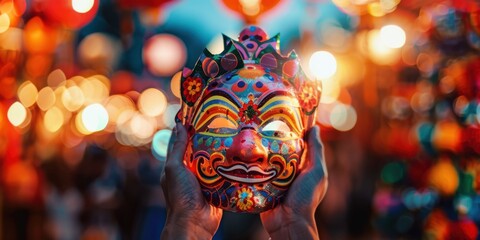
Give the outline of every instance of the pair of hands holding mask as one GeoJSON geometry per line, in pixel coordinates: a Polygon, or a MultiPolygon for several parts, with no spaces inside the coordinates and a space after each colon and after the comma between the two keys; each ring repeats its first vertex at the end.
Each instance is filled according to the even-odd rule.
{"type": "MultiPolygon", "coordinates": [[[[224,211],[207,203],[202,194],[200,186],[195,176],[184,166],[183,160],[188,140],[188,133],[183,125],[177,124],[173,132],[174,143],[167,156],[165,171],[162,176],[161,183],[165,196],[167,207],[167,220],[160,239],[211,239],[218,228],[224,211]]],[[[278,239],[318,239],[318,231],[314,217],[315,211],[326,193],[328,182],[323,150],[318,127],[314,126],[308,133],[306,139],[308,146],[302,157],[306,165],[296,178],[290,187],[287,195],[282,203],[271,210],[260,213],[260,218],[265,229],[273,240],[278,239]]]]}

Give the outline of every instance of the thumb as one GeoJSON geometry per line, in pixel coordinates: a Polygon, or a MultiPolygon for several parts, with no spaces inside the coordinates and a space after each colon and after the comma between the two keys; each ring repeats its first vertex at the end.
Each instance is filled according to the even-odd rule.
{"type": "Polygon", "coordinates": [[[314,126],[310,131],[308,137],[308,150],[309,166],[313,171],[321,173],[325,176],[327,175],[327,171],[325,162],[323,145],[320,138],[320,130],[318,126],[314,126]]]}
{"type": "Polygon", "coordinates": [[[173,135],[171,141],[173,140],[174,141],[173,146],[167,155],[166,164],[167,165],[183,165],[183,160],[188,140],[188,136],[187,132],[185,128],[181,123],[177,123],[175,128],[174,135],[173,135]]]}

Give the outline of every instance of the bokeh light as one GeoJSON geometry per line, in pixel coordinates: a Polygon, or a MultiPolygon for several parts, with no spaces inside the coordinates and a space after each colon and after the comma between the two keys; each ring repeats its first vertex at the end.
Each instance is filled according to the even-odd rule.
{"type": "Polygon", "coordinates": [[[64,91],[63,92],[61,100],[66,109],[72,112],[75,111],[79,110],[83,105],[85,101],[85,99],[82,91],[78,86],[74,85],[69,87],[64,91]]]}
{"type": "Polygon", "coordinates": [[[457,171],[450,160],[446,158],[442,158],[432,167],[428,174],[428,180],[431,186],[438,190],[439,194],[446,196],[450,196],[455,193],[459,185],[459,179],[457,171]]]}
{"type": "Polygon", "coordinates": [[[51,108],[45,113],[43,122],[46,129],[47,130],[52,133],[57,131],[61,128],[64,123],[64,116],[62,112],[59,108],[55,107],[51,108]]]}
{"type": "Polygon", "coordinates": [[[436,148],[449,151],[458,151],[461,146],[461,132],[462,130],[460,126],[455,123],[451,121],[443,121],[437,123],[434,130],[432,137],[432,142],[436,148]]]}
{"type": "Polygon", "coordinates": [[[121,114],[126,111],[130,112],[134,111],[135,107],[134,102],[129,98],[123,95],[111,95],[105,102],[105,107],[108,113],[110,123],[113,125],[117,124],[118,121],[121,114]]]}
{"type": "Polygon", "coordinates": [[[144,146],[150,143],[157,128],[157,122],[155,118],[144,115],[138,112],[130,111],[124,111],[119,115],[117,122],[117,131],[115,132],[115,136],[118,142],[124,145],[133,146],[144,146]]]}
{"type": "Polygon", "coordinates": [[[155,134],[152,141],[152,153],[155,157],[157,160],[164,161],[167,154],[169,141],[172,135],[172,130],[168,129],[163,129],[155,133],[155,134]]]}
{"type": "Polygon", "coordinates": [[[96,70],[100,72],[107,72],[112,70],[116,65],[119,59],[121,48],[119,41],[112,37],[106,34],[102,33],[92,33],[83,39],[80,44],[78,50],[78,54],[81,62],[85,67],[90,68],[96,70]]]}
{"type": "Polygon", "coordinates": [[[335,102],[324,103],[320,103],[317,110],[317,120],[320,125],[327,127],[332,127],[330,119],[331,113],[333,109],[338,103],[337,101],[333,101],[335,102]]]}
{"type": "Polygon", "coordinates": [[[337,63],[335,57],[330,52],[326,51],[316,51],[311,57],[309,63],[310,70],[316,79],[326,79],[332,77],[335,73],[337,69],[337,63]]]}
{"type": "Polygon", "coordinates": [[[471,196],[461,195],[455,199],[455,204],[458,211],[463,214],[468,214],[472,209],[473,202],[471,196]]]}
{"type": "Polygon", "coordinates": [[[389,163],[384,166],[381,171],[381,179],[385,182],[391,184],[397,183],[398,182],[404,178],[405,174],[405,164],[404,164],[400,162],[394,162],[396,161],[389,163]]]}
{"type": "Polygon", "coordinates": [[[368,11],[370,15],[376,17],[380,17],[385,16],[386,13],[381,6],[380,2],[373,2],[368,5],[368,11]]]}
{"type": "Polygon", "coordinates": [[[85,103],[87,104],[91,103],[100,102],[107,98],[109,95],[109,88],[105,83],[105,82],[109,83],[108,79],[105,81],[100,80],[104,77],[100,75],[95,75],[97,76],[92,76],[84,79],[78,84],[85,98],[85,103]]]}
{"type": "Polygon", "coordinates": [[[348,131],[352,129],[355,125],[357,121],[357,114],[355,110],[352,106],[339,103],[334,106],[330,114],[330,123],[332,127],[340,131],[348,131]]]}
{"type": "Polygon", "coordinates": [[[181,106],[180,104],[169,104],[164,113],[162,119],[164,124],[169,128],[173,128],[175,125],[175,117],[179,110],[180,110],[181,106]]]}
{"type": "Polygon", "coordinates": [[[153,88],[149,88],[142,92],[138,100],[138,107],[141,112],[146,115],[149,116],[153,117],[158,116],[164,112],[167,106],[167,100],[165,96],[160,90],[153,88]]]}
{"type": "Polygon", "coordinates": [[[64,85],[66,81],[66,77],[64,73],[61,69],[55,69],[48,75],[47,80],[48,85],[53,88],[64,85]]]}
{"type": "Polygon", "coordinates": [[[18,28],[10,27],[4,32],[0,34],[0,43],[2,47],[3,50],[20,51],[23,47],[23,42],[22,44],[24,32],[20,29],[18,28]]]}
{"type": "Polygon", "coordinates": [[[137,139],[143,143],[143,140],[149,141],[148,139],[152,137],[154,133],[156,126],[156,122],[154,119],[144,115],[140,114],[135,114],[131,119],[129,123],[130,130],[137,139]]]}
{"type": "Polygon", "coordinates": [[[38,93],[37,104],[40,109],[44,111],[46,111],[54,105],[56,100],[55,94],[52,88],[48,87],[43,87],[38,93]]]}
{"type": "Polygon", "coordinates": [[[385,45],[380,35],[380,31],[375,29],[368,32],[366,36],[367,46],[368,54],[371,60],[375,63],[381,65],[391,65],[397,63],[401,56],[401,51],[396,48],[392,48],[385,45]]]}
{"type": "Polygon", "coordinates": [[[253,16],[258,15],[260,12],[260,0],[239,0],[239,2],[242,7],[243,12],[248,15],[253,16]]]}
{"type": "Polygon", "coordinates": [[[154,36],[147,40],[144,47],[143,52],[143,60],[147,68],[152,74],[160,76],[168,76],[173,74],[181,68],[184,64],[186,60],[186,48],[183,42],[177,37],[173,35],[169,34],[159,34],[154,36]]]}
{"type": "Polygon", "coordinates": [[[9,14],[3,13],[1,14],[0,15],[0,33],[2,33],[6,31],[7,31],[10,26],[10,19],[8,15],[9,14]]]}
{"type": "Polygon", "coordinates": [[[173,76],[170,83],[170,88],[173,95],[178,98],[181,98],[180,87],[180,85],[182,74],[181,70],[174,75],[173,76]]]}
{"type": "Polygon", "coordinates": [[[89,11],[93,8],[95,1],[96,0],[71,0],[71,2],[73,10],[79,13],[85,13],[89,11]]]}
{"type": "Polygon", "coordinates": [[[19,126],[26,120],[27,116],[27,111],[25,107],[19,102],[17,101],[18,102],[14,102],[9,108],[7,114],[8,119],[10,123],[14,126],[19,126]]]}
{"type": "Polygon", "coordinates": [[[331,103],[335,102],[338,98],[340,94],[341,90],[341,88],[340,84],[336,81],[332,81],[322,81],[322,93],[320,101],[322,103],[331,103]]]}
{"type": "Polygon", "coordinates": [[[368,12],[371,16],[376,17],[382,17],[389,13],[392,13],[397,7],[397,6],[400,2],[400,0],[384,0],[380,1],[373,1],[368,4],[367,7],[368,12]]]}
{"type": "Polygon", "coordinates": [[[98,103],[94,103],[94,104],[89,105],[83,109],[81,113],[83,126],[90,132],[97,132],[103,130],[107,126],[109,117],[108,114],[106,110],[102,105],[98,103]]]}
{"type": "Polygon", "coordinates": [[[46,54],[54,52],[57,45],[57,34],[56,30],[48,25],[39,17],[34,17],[29,20],[26,24],[24,28],[24,45],[27,51],[31,53],[46,53],[46,54]]]}
{"type": "Polygon", "coordinates": [[[83,121],[83,111],[80,111],[75,117],[75,124],[74,124],[76,132],[77,130],[79,134],[87,135],[92,134],[93,132],[88,130],[85,126],[84,122],[83,121]]]}
{"type": "Polygon", "coordinates": [[[433,56],[427,53],[420,53],[417,57],[416,61],[416,65],[420,71],[424,73],[429,74],[435,69],[435,56],[433,56]]]}
{"type": "Polygon", "coordinates": [[[19,86],[17,95],[19,99],[19,100],[25,107],[29,107],[35,104],[36,101],[38,96],[38,91],[36,87],[33,83],[29,81],[26,81],[19,86]]]}
{"type": "Polygon", "coordinates": [[[38,8],[41,9],[47,19],[51,22],[69,29],[75,30],[86,25],[88,23],[93,20],[96,15],[99,8],[99,0],[43,0],[38,3],[38,8]]]}
{"type": "Polygon", "coordinates": [[[380,38],[382,43],[391,48],[400,48],[404,45],[406,41],[406,37],[405,32],[402,28],[396,25],[385,25],[387,26],[383,26],[380,30],[380,38]]]}

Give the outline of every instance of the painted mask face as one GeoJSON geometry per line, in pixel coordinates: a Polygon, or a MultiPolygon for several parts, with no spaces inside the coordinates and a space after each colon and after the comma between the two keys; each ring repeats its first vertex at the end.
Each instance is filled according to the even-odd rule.
{"type": "Polygon", "coordinates": [[[279,43],[278,36],[269,39],[263,30],[252,26],[242,30],[238,41],[224,37],[224,52],[214,55],[205,50],[192,71],[185,68],[182,77],[181,90],[183,103],[176,120],[182,122],[189,130],[189,141],[185,155],[184,162],[197,178],[207,201],[211,204],[229,211],[257,213],[274,208],[284,197],[290,185],[303,166],[301,161],[305,143],[303,139],[305,133],[314,123],[316,109],[320,93],[318,82],[306,79],[300,67],[295,52],[283,57],[279,52],[279,43]]]}

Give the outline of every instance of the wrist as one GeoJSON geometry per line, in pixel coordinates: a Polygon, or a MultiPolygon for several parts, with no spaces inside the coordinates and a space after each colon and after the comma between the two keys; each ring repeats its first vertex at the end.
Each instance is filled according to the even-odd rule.
{"type": "Polygon", "coordinates": [[[210,232],[201,225],[201,222],[196,221],[194,217],[190,216],[174,216],[168,215],[161,237],[162,240],[168,240],[173,239],[177,240],[203,239],[212,239],[214,234],[210,232]]]}
{"type": "Polygon", "coordinates": [[[317,226],[315,220],[313,216],[306,218],[302,216],[297,216],[291,218],[283,224],[278,228],[268,232],[271,240],[286,239],[293,240],[297,239],[306,240],[317,240],[319,239],[317,226]]]}

